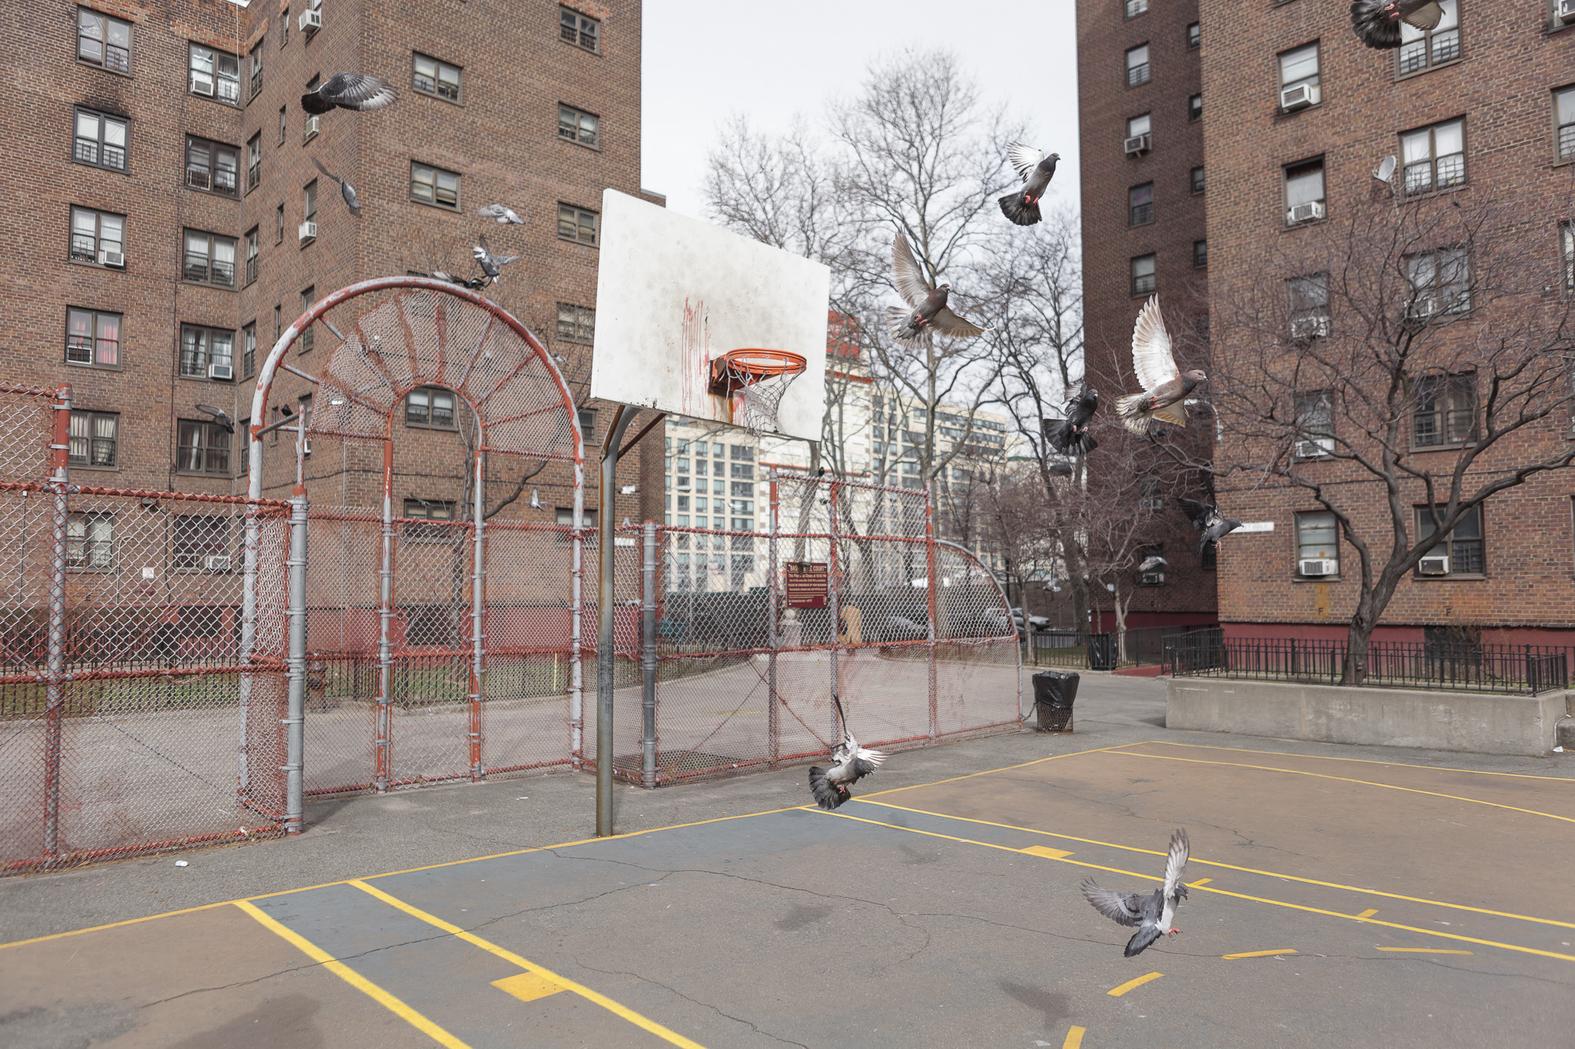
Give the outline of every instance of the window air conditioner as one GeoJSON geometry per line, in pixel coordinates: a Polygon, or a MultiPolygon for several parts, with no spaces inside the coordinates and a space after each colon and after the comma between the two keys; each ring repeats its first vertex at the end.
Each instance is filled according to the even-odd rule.
{"type": "Polygon", "coordinates": [[[125,264],[123,252],[105,250],[101,250],[98,257],[100,264],[107,267],[120,268],[124,268],[125,264]]]}
{"type": "Polygon", "coordinates": [[[231,570],[231,559],[229,555],[221,554],[206,555],[203,562],[204,570],[211,573],[223,573],[231,570]]]}
{"type": "Polygon", "coordinates": [[[1320,315],[1293,318],[1290,328],[1293,339],[1308,339],[1320,337],[1327,337],[1330,333],[1330,323],[1328,317],[1320,315]]]}
{"type": "Polygon", "coordinates": [[[300,223],[298,227],[298,238],[301,243],[306,243],[315,240],[317,236],[317,223],[312,220],[307,220],[300,223]]]}
{"type": "Polygon", "coordinates": [[[1124,142],[1124,151],[1127,156],[1136,156],[1148,153],[1151,148],[1151,137],[1149,133],[1138,135],[1126,138],[1124,142]]]}
{"type": "Polygon", "coordinates": [[[1421,558],[1418,568],[1419,574],[1427,576],[1443,576],[1448,574],[1450,570],[1449,559],[1447,555],[1429,555],[1421,558]]]}
{"type": "Polygon", "coordinates": [[[314,32],[322,27],[322,14],[319,8],[309,8],[302,11],[298,18],[297,24],[299,30],[309,33],[314,32]]]}
{"type": "Polygon", "coordinates": [[[190,92],[208,97],[214,97],[215,91],[214,81],[205,75],[201,76],[193,75],[190,80],[190,92]]]}
{"type": "Polygon", "coordinates": [[[210,364],[208,371],[209,378],[217,380],[228,381],[233,381],[233,365],[230,363],[215,363],[210,364]]]}
{"type": "Polygon", "coordinates": [[[1291,112],[1315,105],[1321,100],[1321,92],[1319,86],[1314,84],[1299,84],[1293,86],[1282,88],[1280,92],[1280,107],[1283,112],[1291,112]]]}
{"type": "Polygon", "coordinates": [[[319,133],[320,127],[320,116],[314,115],[306,118],[304,122],[303,135],[303,141],[308,141],[319,133]]]}
{"type": "Polygon", "coordinates": [[[1558,22],[1565,24],[1575,23],[1575,0],[1557,0],[1555,8],[1555,17],[1558,22]]]}
{"type": "Polygon", "coordinates": [[[187,174],[187,185],[191,188],[205,190],[210,189],[210,181],[209,174],[205,171],[198,169],[188,169],[187,174]]]}
{"type": "Polygon", "coordinates": [[[1299,573],[1305,577],[1322,577],[1335,575],[1337,570],[1337,561],[1330,559],[1302,559],[1299,563],[1299,573]]]}
{"type": "Polygon", "coordinates": [[[1295,448],[1296,457],[1304,459],[1325,457],[1331,454],[1333,450],[1333,439],[1328,437],[1318,437],[1310,439],[1304,439],[1297,442],[1295,448]]]}
{"type": "Polygon", "coordinates": [[[1294,206],[1287,211],[1287,223],[1293,225],[1325,218],[1325,204],[1321,201],[1309,201],[1294,206]]]}
{"type": "Polygon", "coordinates": [[[1407,316],[1414,320],[1426,320],[1439,312],[1439,302],[1436,297],[1429,295],[1427,296],[1419,296],[1407,306],[1407,316]]]}

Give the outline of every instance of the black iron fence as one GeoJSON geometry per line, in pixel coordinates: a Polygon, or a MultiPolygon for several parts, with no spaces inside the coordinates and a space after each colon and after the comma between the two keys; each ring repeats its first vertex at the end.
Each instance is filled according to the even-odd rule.
{"type": "MultiPolygon", "coordinates": [[[[1368,647],[1364,685],[1446,691],[1460,691],[1518,695],[1532,695],[1569,688],[1569,667],[1574,650],[1563,646],[1371,641],[1368,647]]],[[[1348,648],[1346,641],[1289,637],[1224,638],[1218,630],[1166,637],[1164,644],[1164,673],[1175,676],[1198,676],[1336,684],[1341,682],[1348,648]]]]}
{"type": "Polygon", "coordinates": [[[1203,632],[1218,634],[1218,628],[1205,628],[1180,634],[1174,626],[1128,630],[1123,633],[1056,630],[1031,631],[1023,638],[1025,663],[1036,666],[1077,669],[1107,670],[1140,665],[1160,665],[1166,661],[1166,641],[1173,637],[1190,637],[1203,632]]]}

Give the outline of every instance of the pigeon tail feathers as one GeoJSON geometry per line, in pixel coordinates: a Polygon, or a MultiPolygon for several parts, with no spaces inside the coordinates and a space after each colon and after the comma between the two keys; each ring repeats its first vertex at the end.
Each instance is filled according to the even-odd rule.
{"type": "Polygon", "coordinates": [[[1024,203],[1022,191],[1018,191],[1001,196],[998,201],[1003,214],[1016,225],[1025,226],[1039,223],[1043,217],[1038,203],[1024,203]]]}
{"type": "Polygon", "coordinates": [[[1118,416],[1129,430],[1136,434],[1145,435],[1149,432],[1151,415],[1145,408],[1145,403],[1148,399],[1145,393],[1121,396],[1116,402],[1115,409],[1118,416]]]}
{"type": "Polygon", "coordinates": [[[1097,440],[1085,430],[1080,432],[1069,420],[1062,420],[1050,433],[1050,442],[1059,453],[1065,455],[1086,455],[1097,447],[1097,440]]]}
{"type": "Polygon", "coordinates": [[[893,338],[900,343],[912,347],[922,347],[928,340],[928,332],[911,324],[911,310],[889,305],[886,309],[888,328],[893,338]]]}
{"type": "Polygon", "coordinates": [[[1352,0],[1350,11],[1352,24],[1358,38],[1369,48],[1385,50],[1398,48],[1402,42],[1399,18],[1393,17],[1388,9],[1393,0],[1352,0]]]}
{"type": "Polygon", "coordinates": [[[1160,938],[1161,934],[1157,925],[1144,925],[1129,940],[1123,952],[1125,957],[1133,957],[1145,950],[1160,938]]]}
{"type": "Polygon", "coordinates": [[[827,780],[827,769],[817,766],[811,766],[808,771],[810,785],[813,796],[820,807],[829,811],[838,808],[847,797],[827,780]]]}

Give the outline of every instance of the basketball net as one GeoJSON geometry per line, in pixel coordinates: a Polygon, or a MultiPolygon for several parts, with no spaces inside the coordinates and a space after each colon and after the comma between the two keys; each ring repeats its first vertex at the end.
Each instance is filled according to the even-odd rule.
{"type": "Polygon", "coordinates": [[[729,398],[732,409],[732,424],[751,431],[757,435],[777,429],[780,402],[790,384],[804,369],[804,360],[797,355],[784,353],[767,355],[758,351],[743,351],[725,355],[714,362],[714,388],[729,398]]]}

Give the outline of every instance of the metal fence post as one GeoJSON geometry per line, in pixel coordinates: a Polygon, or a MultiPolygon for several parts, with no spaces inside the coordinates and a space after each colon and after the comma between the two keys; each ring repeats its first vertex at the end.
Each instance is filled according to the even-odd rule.
{"type": "Polygon", "coordinates": [[[291,501],[289,557],[286,562],[289,591],[286,616],[289,629],[287,662],[288,700],[287,714],[283,725],[286,735],[286,758],[283,770],[285,778],[285,829],[287,833],[298,833],[302,830],[303,807],[304,719],[306,697],[307,629],[308,501],[304,487],[297,487],[291,501]]]}
{"type": "Polygon", "coordinates": [[[485,668],[484,620],[485,616],[485,507],[486,469],[485,434],[483,436],[474,461],[471,605],[471,646],[469,676],[469,729],[468,738],[471,782],[480,782],[484,776],[482,755],[483,687],[485,668]]]}
{"type": "Polygon", "coordinates": [[[657,729],[656,685],[657,679],[656,622],[657,614],[656,585],[657,524],[648,521],[643,525],[642,610],[642,783],[647,789],[656,787],[657,767],[656,763],[657,729]]]}
{"type": "Polygon", "coordinates": [[[57,391],[53,411],[50,451],[52,504],[52,532],[46,668],[46,718],[44,788],[44,859],[53,860],[59,856],[59,806],[64,694],[64,644],[66,601],[66,534],[68,511],[70,418],[72,398],[70,386],[62,386],[57,391]]]}
{"type": "MultiPolygon", "coordinates": [[[[828,607],[830,614],[830,653],[831,691],[833,696],[840,695],[840,667],[839,652],[841,640],[841,611],[840,604],[838,503],[839,483],[833,478],[829,483],[828,503],[829,509],[828,527],[829,539],[828,565],[829,569],[828,590],[828,607]]],[[[841,729],[838,724],[834,705],[827,704],[832,726],[829,738],[839,741],[841,729]]]]}
{"type": "Polygon", "coordinates": [[[386,793],[391,783],[391,704],[393,687],[392,670],[392,642],[394,547],[395,541],[391,491],[393,459],[393,442],[385,440],[383,452],[384,464],[384,484],[381,515],[381,553],[379,575],[379,594],[378,687],[374,747],[375,786],[378,793],[386,793]]]}
{"type": "Polygon", "coordinates": [[[584,750],[583,685],[583,577],[584,573],[583,500],[583,464],[577,461],[574,466],[575,485],[572,499],[570,615],[569,662],[569,695],[570,755],[572,768],[579,769],[583,767],[584,750]]]}
{"type": "Polygon", "coordinates": [[[767,697],[768,757],[769,767],[776,767],[780,759],[780,717],[778,691],[778,623],[780,614],[778,544],[779,520],[779,490],[777,469],[771,466],[768,475],[768,603],[767,638],[768,652],[767,697]]]}
{"type": "Polygon", "coordinates": [[[928,600],[927,649],[928,675],[928,736],[934,740],[939,734],[938,717],[938,677],[937,654],[938,604],[938,563],[934,522],[933,482],[927,482],[925,489],[925,542],[927,565],[927,596],[928,600]]]}

